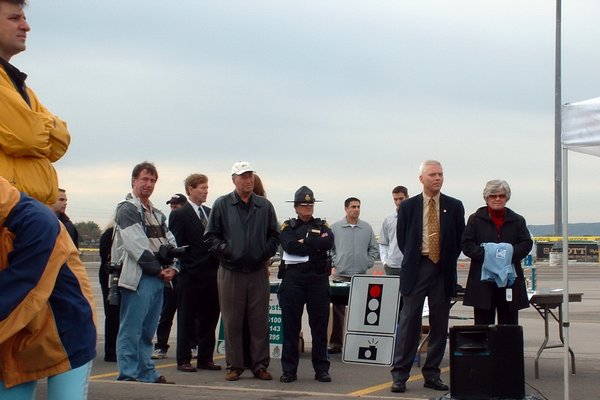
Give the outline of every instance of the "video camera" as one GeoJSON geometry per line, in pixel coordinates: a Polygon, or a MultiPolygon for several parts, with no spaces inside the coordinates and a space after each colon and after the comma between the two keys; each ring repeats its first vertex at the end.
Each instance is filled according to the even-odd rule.
{"type": "Polygon", "coordinates": [[[164,267],[169,266],[173,264],[175,258],[185,254],[189,246],[187,244],[186,246],[176,247],[171,244],[161,244],[157,253],[155,254],[160,264],[164,267]]]}

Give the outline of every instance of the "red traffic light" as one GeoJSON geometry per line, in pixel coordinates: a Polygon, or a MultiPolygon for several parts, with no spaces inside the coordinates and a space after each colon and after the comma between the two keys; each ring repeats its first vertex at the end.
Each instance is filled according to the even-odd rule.
{"type": "Polygon", "coordinates": [[[377,298],[381,296],[382,290],[382,289],[381,285],[370,285],[369,290],[369,296],[373,298],[377,298]]]}

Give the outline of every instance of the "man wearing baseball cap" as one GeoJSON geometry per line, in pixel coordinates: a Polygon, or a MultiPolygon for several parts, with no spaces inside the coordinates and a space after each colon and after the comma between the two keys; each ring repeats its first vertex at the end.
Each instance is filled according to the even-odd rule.
{"type": "Polygon", "coordinates": [[[270,361],[268,319],[270,289],[268,265],[269,259],[275,254],[279,244],[279,227],[273,205],[266,198],[253,194],[254,182],[254,171],[248,162],[240,161],[233,164],[231,172],[235,190],[218,198],[214,203],[205,232],[204,238],[213,253],[219,257],[220,265],[217,273],[219,300],[225,335],[226,359],[229,369],[225,379],[229,381],[237,381],[244,370],[244,361],[242,333],[245,318],[250,332],[250,341],[251,369],[255,377],[262,380],[271,380],[273,376],[267,371],[270,361]]]}
{"type": "Polygon", "coordinates": [[[185,205],[187,201],[187,200],[186,196],[180,193],[176,193],[165,203],[170,206],[172,211],[185,205]]]}

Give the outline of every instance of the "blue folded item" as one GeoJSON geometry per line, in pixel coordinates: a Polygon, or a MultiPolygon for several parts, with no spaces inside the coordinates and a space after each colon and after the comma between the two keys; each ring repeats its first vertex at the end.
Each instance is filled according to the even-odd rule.
{"type": "Polygon", "coordinates": [[[481,245],[484,249],[484,261],[482,266],[481,277],[482,281],[494,281],[498,287],[503,287],[512,286],[516,278],[516,273],[514,265],[512,262],[513,252],[513,246],[508,243],[482,243],[481,245]]]}

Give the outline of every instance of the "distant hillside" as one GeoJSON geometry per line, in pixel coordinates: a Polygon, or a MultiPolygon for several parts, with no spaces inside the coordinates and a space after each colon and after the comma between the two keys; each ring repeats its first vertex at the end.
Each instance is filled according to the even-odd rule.
{"type": "MultiPolygon", "coordinates": [[[[570,223],[568,226],[568,232],[569,236],[600,236],[600,223],[570,223]]],[[[549,225],[532,225],[528,226],[533,236],[551,236],[555,234],[554,229],[554,225],[553,224],[549,225]]]]}

